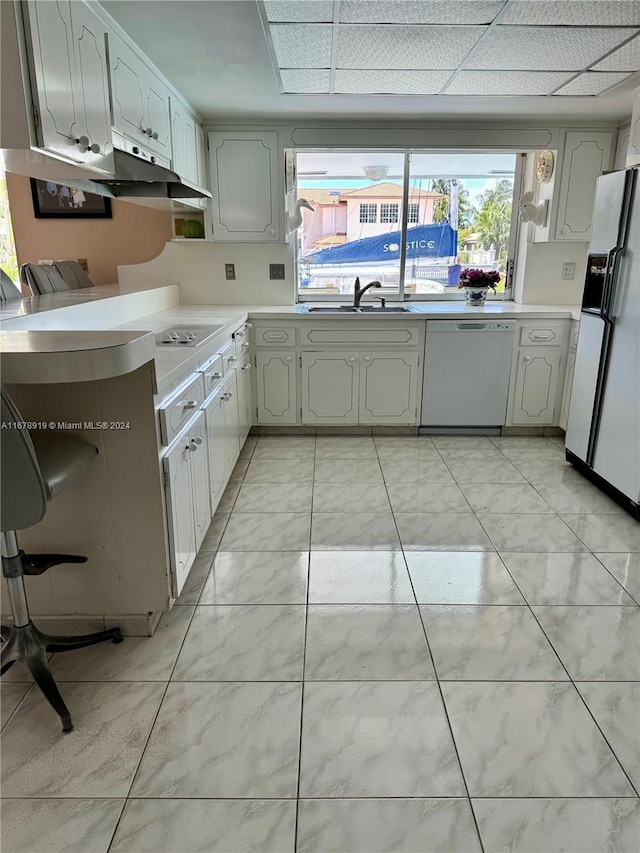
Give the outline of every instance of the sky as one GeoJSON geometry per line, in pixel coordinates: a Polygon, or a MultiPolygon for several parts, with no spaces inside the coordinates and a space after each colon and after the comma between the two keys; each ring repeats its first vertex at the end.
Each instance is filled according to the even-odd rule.
{"type": "MultiPolygon", "coordinates": [[[[370,186],[373,182],[367,179],[347,179],[297,178],[298,189],[316,188],[331,189],[350,189],[370,186]]],[[[500,180],[508,179],[513,180],[510,176],[503,175],[493,178],[470,178],[459,181],[468,189],[471,203],[475,205],[478,198],[487,188],[491,188],[500,180]]],[[[429,179],[423,179],[421,187],[426,190],[429,186],[429,179]]],[[[401,189],[401,182],[391,180],[390,183],[397,183],[401,189]]]]}

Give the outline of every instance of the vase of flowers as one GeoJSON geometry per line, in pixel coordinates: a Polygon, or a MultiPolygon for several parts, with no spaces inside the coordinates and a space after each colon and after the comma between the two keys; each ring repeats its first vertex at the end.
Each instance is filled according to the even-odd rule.
{"type": "Polygon", "coordinates": [[[484,305],[489,287],[494,290],[501,277],[498,271],[494,270],[489,271],[473,268],[466,268],[461,271],[460,275],[459,288],[463,288],[465,292],[465,300],[466,304],[475,306],[484,305]]]}

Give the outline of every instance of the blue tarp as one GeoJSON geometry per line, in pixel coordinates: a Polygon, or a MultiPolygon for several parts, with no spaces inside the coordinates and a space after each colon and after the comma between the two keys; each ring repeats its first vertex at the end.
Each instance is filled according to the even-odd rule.
{"type": "MultiPolygon", "coordinates": [[[[365,238],[322,250],[306,256],[303,260],[307,263],[327,265],[400,260],[400,231],[394,231],[386,234],[365,238]]],[[[457,232],[448,224],[431,225],[413,227],[407,230],[407,259],[426,257],[438,258],[443,257],[455,257],[457,253],[457,232]]]]}

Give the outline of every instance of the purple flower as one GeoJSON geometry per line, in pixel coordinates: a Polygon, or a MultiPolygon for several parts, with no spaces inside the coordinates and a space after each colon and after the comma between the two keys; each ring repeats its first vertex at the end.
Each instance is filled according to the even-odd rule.
{"type": "Polygon", "coordinates": [[[496,284],[500,281],[501,277],[499,272],[495,270],[487,271],[476,268],[466,268],[461,271],[460,278],[459,287],[488,287],[495,290],[496,284]]]}

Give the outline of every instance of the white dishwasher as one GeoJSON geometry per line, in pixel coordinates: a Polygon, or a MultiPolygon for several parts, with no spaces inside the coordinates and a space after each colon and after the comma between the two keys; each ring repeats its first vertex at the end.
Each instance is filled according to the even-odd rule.
{"type": "Polygon", "coordinates": [[[514,338],[515,321],[471,320],[427,320],[424,369],[421,426],[443,428],[492,428],[504,426],[514,338]]]}

